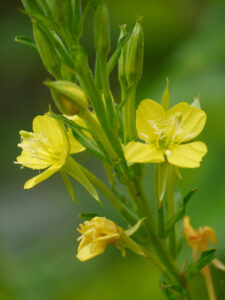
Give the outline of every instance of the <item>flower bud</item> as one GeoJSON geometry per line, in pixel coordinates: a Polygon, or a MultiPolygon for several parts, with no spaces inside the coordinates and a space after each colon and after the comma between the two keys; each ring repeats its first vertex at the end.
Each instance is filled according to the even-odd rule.
{"type": "Polygon", "coordinates": [[[59,81],[51,82],[53,81],[49,81],[45,84],[50,87],[50,90],[53,98],[57,107],[63,114],[70,115],[74,115],[79,113],[88,109],[88,102],[87,97],[83,90],[77,85],[67,81],[59,81]]]}
{"type": "Polygon", "coordinates": [[[50,0],[46,0],[47,5],[50,11],[52,17],[55,23],[58,24],[64,25],[66,23],[67,13],[67,1],[63,0],[65,1],[50,0]]]}
{"type": "Polygon", "coordinates": [[[51,42],[51,41],[40,27],[35,23],[33,25],[33,33],[36,44],[40,55],[44,65],[50,74],[54,76],[56,78],[60,78],[61,74],[60,70],[61,62],[51,42]]]}
{"type": "Polygon", "coordinates": [[[131,36],[128,42],[127,49],[126,59],[126,63],[125,68],[127,81],[129,86],[130,85],[137,84],[140,79],[142,75],[143,67],[143,58],[144,40],[143,31],[141,22],[141,18],[137,18],[139,19],[137,20],[131,36]]]}
{"type": "Polygon", "coordinates": [[[106,2],[105,0],[101,0],[97,7],[95,17],[95,45],[97,52],[102,52],[100,53],[106,55],[109,53],[110,49],[110,39],[109,30],[108,17],[108,13],[107,9],[106,2]]]}
{"type": "MultiPolygon", "coordinates": [[[[124,46],[121,51],[120,57],[118,63],[118,70],[119,80],[121,84],[126,85],[126,78],[125,67],[126,59],[127,45],[128,44],[124,45],[124,46]]],[[[119,42],[127,33],[126,28],[126,24],[120,26],[120,31],[119,42]]]]}

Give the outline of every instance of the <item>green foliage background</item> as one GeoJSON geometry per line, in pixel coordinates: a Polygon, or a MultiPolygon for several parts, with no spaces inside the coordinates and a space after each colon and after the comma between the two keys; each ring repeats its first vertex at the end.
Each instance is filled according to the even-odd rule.
{"type": "MultiPolygon", "coordinates": [[[[48,110],[49,103],[53,104],[47,88],[41,83],[48,77],[36,52],[29,48],[14,43],[14,37],[21,34],[31,36],[31,26],[28,19],[17,11],[17,7],[21,6],[18,0],[1,2],[0,34],[1,38],[0,56],[1,108],[1,140],[0,155],[1,161],[0,190],[0,299],[9,300],[69,300],[75,299],[84,300],[88,299],[109,300],[164,299],[158,285],[159,275],[155,268],[143,259],[128,253],[128,257],[124,259],[116,249],[109,247],[104,254],[86,263],[79,262],[75,257],[77,244],[75,240],[78,235],[75,230],[79,222],[78,216],[79,212],[95,212],[113,219],[124,225],[111,206],[103,199],[105,206],[102,210],[78,184],[74,184],[77,196],[80,201],[80,206],[72,202],[58,174],[28,192],[23,190],[24,181],[33,175],[32,170],[22,169],[12,163],[18,154],[19,129],[30,130],[33,117],[48,110]]],[[[131,27],[137,15],[144,15],[145,49],[145,60],[144,75],[138,90],[138,101],[148,97],[159,101],[165,85],[165,77],[170,78],[172,104],[181,101],[192,101],[193,96],[201,95],[202,106],[208,115],[207,125],[200,138],[208,144],[209,151],[200,168],[195,170],[182,170],[183,180],[177,184],[183,195],[192,188],[197,187],[198,191],[189,205],[187,213],[191,216],[193,226],[210,225],[216,230],[218,238],[218,254],[221,260],[225,261],[225,221],[224,217],[225,207],[224,187],[225,175],[224,163],[225,141],[225,2],[221,0],[149,0],[129,1],[109,0],[112,26],[112,44],[114,48],[119,31],[118,25],[124,23],[131,27]]],[[[87,166],[104,180],[104,173],[98,162],[87,153],[83,153],[77,157],[80,162],[87,166]]],[[[200,275],[192,280],[194,299],[208,299],[204,292],[203,281],[200,275]]],[[[225,299],[225,276],[222,272],[213,270],[219,299],[225,299]]],[[[85,43],[94,62],[91,17],[86,27],[85,43]]],[[[147,192],[151,194],[153,200],[151,167],[147,167],[146,171],[149,176],[145,183],[147,192]]],[[[120,97],[115,73],[111,83],[115,92],[115,98],[120,97]]],[[[184,242],[184,249],[181,254],[181,261],[187,257],[191,260],[190,251],[184,242]]]]}

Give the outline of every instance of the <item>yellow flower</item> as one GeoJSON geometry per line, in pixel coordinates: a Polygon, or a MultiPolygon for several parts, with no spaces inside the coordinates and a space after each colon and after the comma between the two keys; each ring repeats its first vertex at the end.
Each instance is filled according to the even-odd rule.
{"type": "Polygon", "coordinates": [[[85,225],[81,224],[78,230],[82,235],[76,240],[81,241],[78,250],[77,258],[83,262],[103,253],[105,250],[108,244],[115,244],[120,237],[122,229],[113,222],[103,217],[95,217],[89,221],[85,221],[84,224],[85,225]]]}
{"type": "Polygon", "coordinates": [[[22,140],[18,146],[22,148],[22,152],[20,156],[17,157],[17,163],[23,166],[37,170],[46,169],[45,171],[27,181],[24,186],[25,189],[29,189],[33,187],[37,184],[46,179],[62,168],[66,162],[69,156],[69,154],[78,153],[84,150],[84,147],[79,144],[72,136],[67,134],[65,128],[61,122],[47,115],[42,116],[36,116],[33,121],[33,132],[20,131],[20,133],[22,140]]]}
{"type": "Polygon", "coordinates": [[[187,102],[182,102],[178,104],[166,111],[163,106],[152,100],[146,99],[141,102],[137,110],[136,121],[137,130],[139,138],[146,143],[137,142],[133,141],[127,144],[125,148],[125,157],[128,162],[137,163],[160,163],[167,160],[170,164],[180,167],[187,168],[194,168],[199,167],[203,156],[207,153],[207,146],[202,142],[192,142],[193,139],[198,136],[204,127],[206,120],[206,116],[205,112],[198,108],[192,107],[187,102]]]}
{"type": "MultiPolygon", "coordinates": [[[[213,245],[217,245],[217,240],[215,232],[212,228],[208,226],[202,227],[196,230],[190,225],[190,217],[186,216],[184,218],[184,234],[188,244],[192,249],[193,254],[193,258],[196,262],[198,259],[198,251],[201,255],[202,252],[209,250],[209,240],[213,245]]],[[[221,262],[217,259],[212,260],[212,264],[218,268],[224,271],[225,271],[225,267],[222,262],[221,262]]]]}
{"type": "Polygon", "coordinates": [[[126,254],[125,248],[127,248],[139,255],[145,255],[141,247],[134,241],[129,237],[138,230],[145,218],[141,219],[131,228],[125,231],[114,222],[103,217],[93,217],[90,221],[85,221],[77,230],[82,234],[76,241],[81,241],[78,248],[77,258],[82,261],[88,260],[103,253],[108,245],[111,244],[115,245],[121,251],[123,256],[126,254]]]}

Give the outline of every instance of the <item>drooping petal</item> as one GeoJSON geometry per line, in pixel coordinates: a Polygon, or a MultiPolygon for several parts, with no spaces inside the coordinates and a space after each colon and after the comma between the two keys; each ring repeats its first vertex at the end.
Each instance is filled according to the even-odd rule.
{"type": "Polygon", "coordinates": [[[16,158],[17,159],[17,163],[29,168],[35,169],[39,170],[44,169],[50,166],[50,162],[49,161],[45,161],[42,159],[37,158],[33,156],[30,152],[22,151],[21,155],[16,158]]]}
{"type": "Polygon", "coordinates": [[[65,156],[65,158],[68,154],[69,148],[69,144],[67,135],[66,131],[61,122],[48,115],[43,115],[45,116],[36,116],[33,121],[33,131],[35,134],[39,134],[45,136],[48,140],[50,144],[49,147],[51,146],[55,149],[55,153],[57,150],[61,153],[61,157],[65,156]]]}
{"type": "Polygon", "coordinates": [[[202,110],[198,108],[190,106],[189,104],[185,102],[180,102],[182,103],[177,104],[167,111],[167,119],[170,119],[175,117],[175,116],[180,114],[182,116],[180,125],[175,132],[174,142],[180,142],[178,143],[189,141],[193,139],[198,136],[203,129],[205,125],[206,121],[206,113],[202,110]]]}
{"type": "Polygon", "coordinates": [[[167,150],[166,152],[167,158],[169,162],[170,163],[176,166],[184,168],[195,168],[199,167],[203,156],[207,153],[207,149],[206,145],[202,142],[193,142],[191,143],[179,145],[174,144],[171,150],[167,150]]]}
{"type": "Polygon", "coordinates": [[[215,245],[217,244],[217,240],[215,231],[210,227],[209,226],[205,226],[204,229],[204,231],[209,240],[215,245]]]}
{"type": "Polygon", "coordinates": [[[60,166],[55,166],[55,165],[50,167],[40,174],[30,179],[25,183],[24,188],[25,189],[29,189],[48,178],[56,172],[62,167],[60,166]]]}
{"type": "Polygon", "coordinates": [[[132,142],[128,143],[124,150],[125,158],[128,162],[139,163],[155,163],[164,162],[165,159],[162,150],[158,149],[153,145],[145,144],[138,142],[132,142]]]}
{"type": "Polygon", "coordinates": [[[106,247],[106,244],[104,243],[95,242],[91,242],[84,238],[81,242],[78,249],[77,258],[81,261],[86,261],[96,256],[101,254],[105,251],[106,247]]]}
{"type": "Polygon", "coordinates": [[[162,129],[161,126],[162,122],[165,118],[165,113],[166,115],[164,108],[159,104],[153,100],[147,99],[141,102],[137,110],[136,121],[138,135],[140,139],[145,141],[147,142],[151,142],[155,140],[156,133],[157,134],[159,134],[162,129]]]}
{"type": "Polygon", "coordinates": [[[68,131],[68,135],[70,146],[70,154],[74,154],[79,153],[85,150],[85,149],[74,137],[71,129],[69,127],[68,131]]]}

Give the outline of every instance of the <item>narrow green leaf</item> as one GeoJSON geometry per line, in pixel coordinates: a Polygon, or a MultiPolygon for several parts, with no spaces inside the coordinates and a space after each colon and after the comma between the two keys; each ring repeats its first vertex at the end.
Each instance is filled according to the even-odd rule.
{"type": "Polygon", "coordinates": [[[138,232],[138,230],[142,224],[144,220],[145,221],[147,218],[145,217],[143,218],[142,218],[133,226],[125,231],[125,233],[129,236],[133,235],[137,230],[138,232]]]}
{"type": "Polygon", "coordinates": [[[71,197],[74,202],[79,203],[76,199],[75,194],[73,187],[69,178],[63,170],[60,171],[60,172],[64,182],[69,193],[71,197]]]}
{"type": "Polygon", "coordinates": [[[178,210],[173,216],[174,217],[171,217],[167,223],[166,228],[166,233],[167,235],[170,231],[172,227],[173,228],[176,223],[182,219],[185,214],[185,212],[186,206],[194,194],[197,190],[198,189],[194,188],[184,197],[182,206],[178,210]]]}
{"type": "Polygon", "coordinates": [[[100,215],[96,214],[97,213],[80,213],[79,216],[80,219],[86,220],[90,220],[95,217],[100,215]]]}
{"type": "Polygon", "coordinates": [[[185,272],[187,280],[188,279],[190,279],[196,274],[204,267],[208,265],[214,258],[215,260],[216,254],[216,249],[212,249],[202,252],[200,259],[198,261],[191,264],[187,267],[185,272]]]}
{"type": "Polygon", "coordinates": [[[170,102],[169,87],[169,81],[167,77],[166,81],[167,83],[166,88],[163,94],[162,98],[161,103],[165,110],[168,110],[170,102]]]}
{"type": "Polygon", "coordinates": [[[93,154],[99,159],[104,162],[109,162],[108,158],[107,158],[99,148],[95,141],[91,139],[86,135],[83,132],[83,130],[88,131],[88,129],[86,128],[84,128],[76,124],[76,123],[61,115],[53,114],[50,115],[55,118],[63,121],[72,131],[75,138],[89,151],[93,154]]]}
{"type": "Polygon", "coordinates": [[[15,41],[21,44],[26,45],[32,48],[37,51],[37,47],[34,42],[33,40],[28,37],[24,36],[16,36],[15,39],[15,41]]]}
{"type": "Polygon", "coordinates": [[[197,190],[195,187],[194,189],[193,189],[185,196],[183,201],[184,205],[185,206],[186,206],[194,194],[197,190]]]}
{"type": "Polygon", "coordinates": [[[31,12],[33,13],[38,12],[38,13],[40,12],[40,8],[36,0],[21,0],[23,5],[25,8],[27,12],[31,12]]]}
{"type": "Polygon", "coordinates": [[[75,162],[72,158],[73,157],[69,157],[66,163],[63,168],[63,170],[81,184],[96,201],[101,205],[102,205],[97,192],[95,188],[91,182],[88,179],[81,169],[78,163],[75,162]]]}

